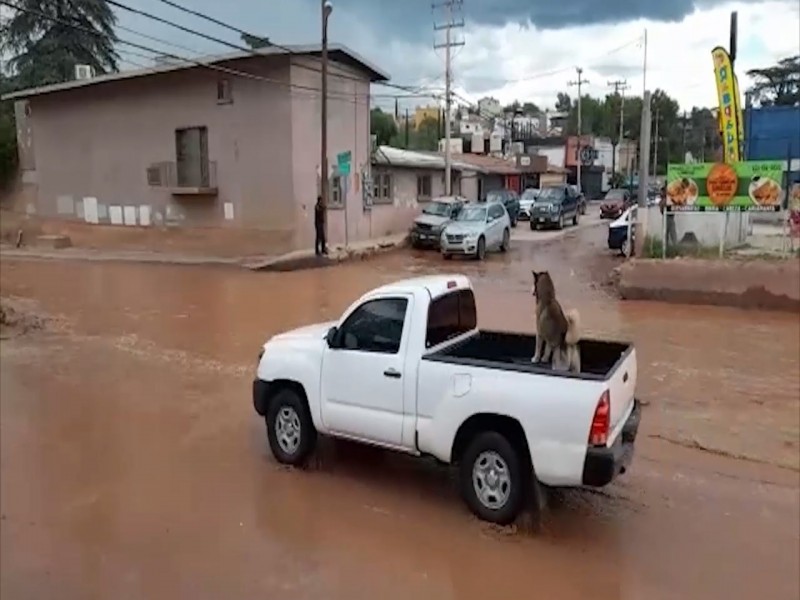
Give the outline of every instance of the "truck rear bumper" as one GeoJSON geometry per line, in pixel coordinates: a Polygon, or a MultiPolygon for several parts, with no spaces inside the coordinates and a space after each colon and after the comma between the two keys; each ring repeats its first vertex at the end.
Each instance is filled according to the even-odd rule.
{"type": "Polygon", "coordinates": [[[252,387],[254,409],[261,417],[266,415],[268,395],[269,383],[259,379],[254,379],[252,387]]]}
{"type": "Polygon", "coordinates": [[[637,435],[641,416],[641,405],[638,400],[634,400],[634,407],[625,423],[621,432],[613,444],[609,447],[591,447],[587,449],[582,476],[582,483],[588,486],[601,487],[606,485],[619,475],[624,473],[632,460],[635,439],[637,435]]]}

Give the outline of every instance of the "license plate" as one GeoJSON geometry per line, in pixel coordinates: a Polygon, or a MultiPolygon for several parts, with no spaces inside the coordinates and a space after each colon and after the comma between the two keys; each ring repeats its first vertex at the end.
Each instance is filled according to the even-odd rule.
{"type": "Polygon", "coordinates": [[[429,239],[429,236],[425,234],[420,234],[419,237],[421,240],[425,240],[429,239]]]}
{"type": "Polygon", "coordinates": [[[545,219],[543,218],[539,218],[538,221],[540,223],[544,223],[545,221],[545,219]]]}

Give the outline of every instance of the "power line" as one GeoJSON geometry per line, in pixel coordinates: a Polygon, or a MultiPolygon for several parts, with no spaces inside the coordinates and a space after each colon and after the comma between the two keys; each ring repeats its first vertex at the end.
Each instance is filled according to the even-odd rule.
{"type": "MultiPolygon", "coordinates": [[[[626,80],[616,80],[614,81],[608,82],[608,86],[614,88],[615,94],[619,95],[621,100],[620,105],[620,119],[618,145],[621,153],[621,149],[624,133],[624,102],[625,98],[624,91],[629,88],[626,80]]],[[[612,174],[616,174],[616,151],[615,148],[612,152],[612,174]]]]}
{"type": "MultiPolygon", "coordinates": [[[[570,71],[574,69],[574,66],[570,65],[568,66],[560,67],[539,72],[524,77],[512,79],[500,78],[478,78],[487,81],[493,81],[502,82],[503,84],[518,83],[544,78],[570,71]]],[[[598,58],[602,58],[620,51],[633,45],[641,43],[641,36],[605,52],[594,57],[598,58]]],[[[590,62],[589,67],[597,67],[598,65],[590,62]]]]}
{"type": "MultiPolygon", "coordinates": [[[[171,0],[158,0],[161,2],[176,9],[204,20],[244,36],[254,37],[264,41],[269,46],[280,49],[291,55],[300,55],[290,47],[273,42],[270,38],[256,35],[204,13],[191,9],[171,0]]],[[[255,49],[232,43],[181,25],[169,20],[123,4],[115,0],[108,0],[110,4],[170,26],[191,34],[243,51],[256,55],[260,55],[255,49]]],[[[375,84],[393,88],[408,92],[417,92],[421,89],[387,82],[375,82],[375,84]]],[[[297,67],[316,72],[321,73],[321,66],[317,68],[307,65],[295,63],[297,67]]],[[[338,77],[355,81],[361,81],[361,79],[342,73],[337,73],[338,77]]],[[[302,58],[310,58],[321,63],[320,58],[304,56],[302,58]]]]}
{"type": "MultiPolygon", "coordinates": [[[[190,58],[184,57],[149,47],[145,45],[118,38],[117,42],[137,49],[152,53],[156,55],[174,59],[191,64],[195,66],[249,79],[273,84],[285,87],[319,93],[320,89],[315,87],[302,85],[265,77],[251,73],[217,65],[190,58]]],[[[0,5],[6,6],[18,11],[33,15],[91,35],[100,36],[104,35],[96,30],[45,14],[39,11],[18,6],[6,0],[0,0],[0,5]]],[[[343,92],[335,93],[350,99],[351,94],[343,92]]]]}

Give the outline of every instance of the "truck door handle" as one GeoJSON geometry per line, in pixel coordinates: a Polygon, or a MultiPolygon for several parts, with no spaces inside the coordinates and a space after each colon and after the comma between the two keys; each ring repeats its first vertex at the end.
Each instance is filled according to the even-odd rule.
{"type": "Polygon", "coordinates": [[[395,369],[394,368],[390,368],[384,371],[384,376],[392,378],[401,378],[401,373],[395,369]]]}

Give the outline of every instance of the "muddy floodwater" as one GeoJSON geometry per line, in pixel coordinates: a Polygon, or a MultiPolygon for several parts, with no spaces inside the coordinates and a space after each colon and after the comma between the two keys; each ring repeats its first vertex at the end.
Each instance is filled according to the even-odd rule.
{"type": "Polygon", "coordinates": [[[4,339],[0,345],[0,590],[1,598],[337,598],[496,599],[533,597],[642,599],[735,598],[797,599],[800,591],[800,322],[795,314],[617,301],[602,283],[613,261],[603,250],[603,228],[589,228],[546,243],[519,242],[507,256],[493,255],[484,263],[442,262],[436,254],[401,251],[367,261],[308,271],[266,274],[221,267],[181,267],[91,262],[4,260],[0,272],[1,294],[29,302],[51,319],[43,329],[4,339]],[[475,520],[461,504],[448,469],[375,449],[324,440],[312,464],[305,471],[278,467],[267,450],[264,426],[252,409],[250,386],[260,345],[272,334],[308,323],[333,319],[363,292],[382,283],[421,274],[458,271],[473,277],[482,327],[534,331],[530,269],[550,269],[563,305],[580,309],[584,335],[634,340],[639,358],[638,393],[646,405],[632,469],[601,491],[575,490],[556,493],[540,532],[524,519],[515,527],[497,528],[475,520]]]}

